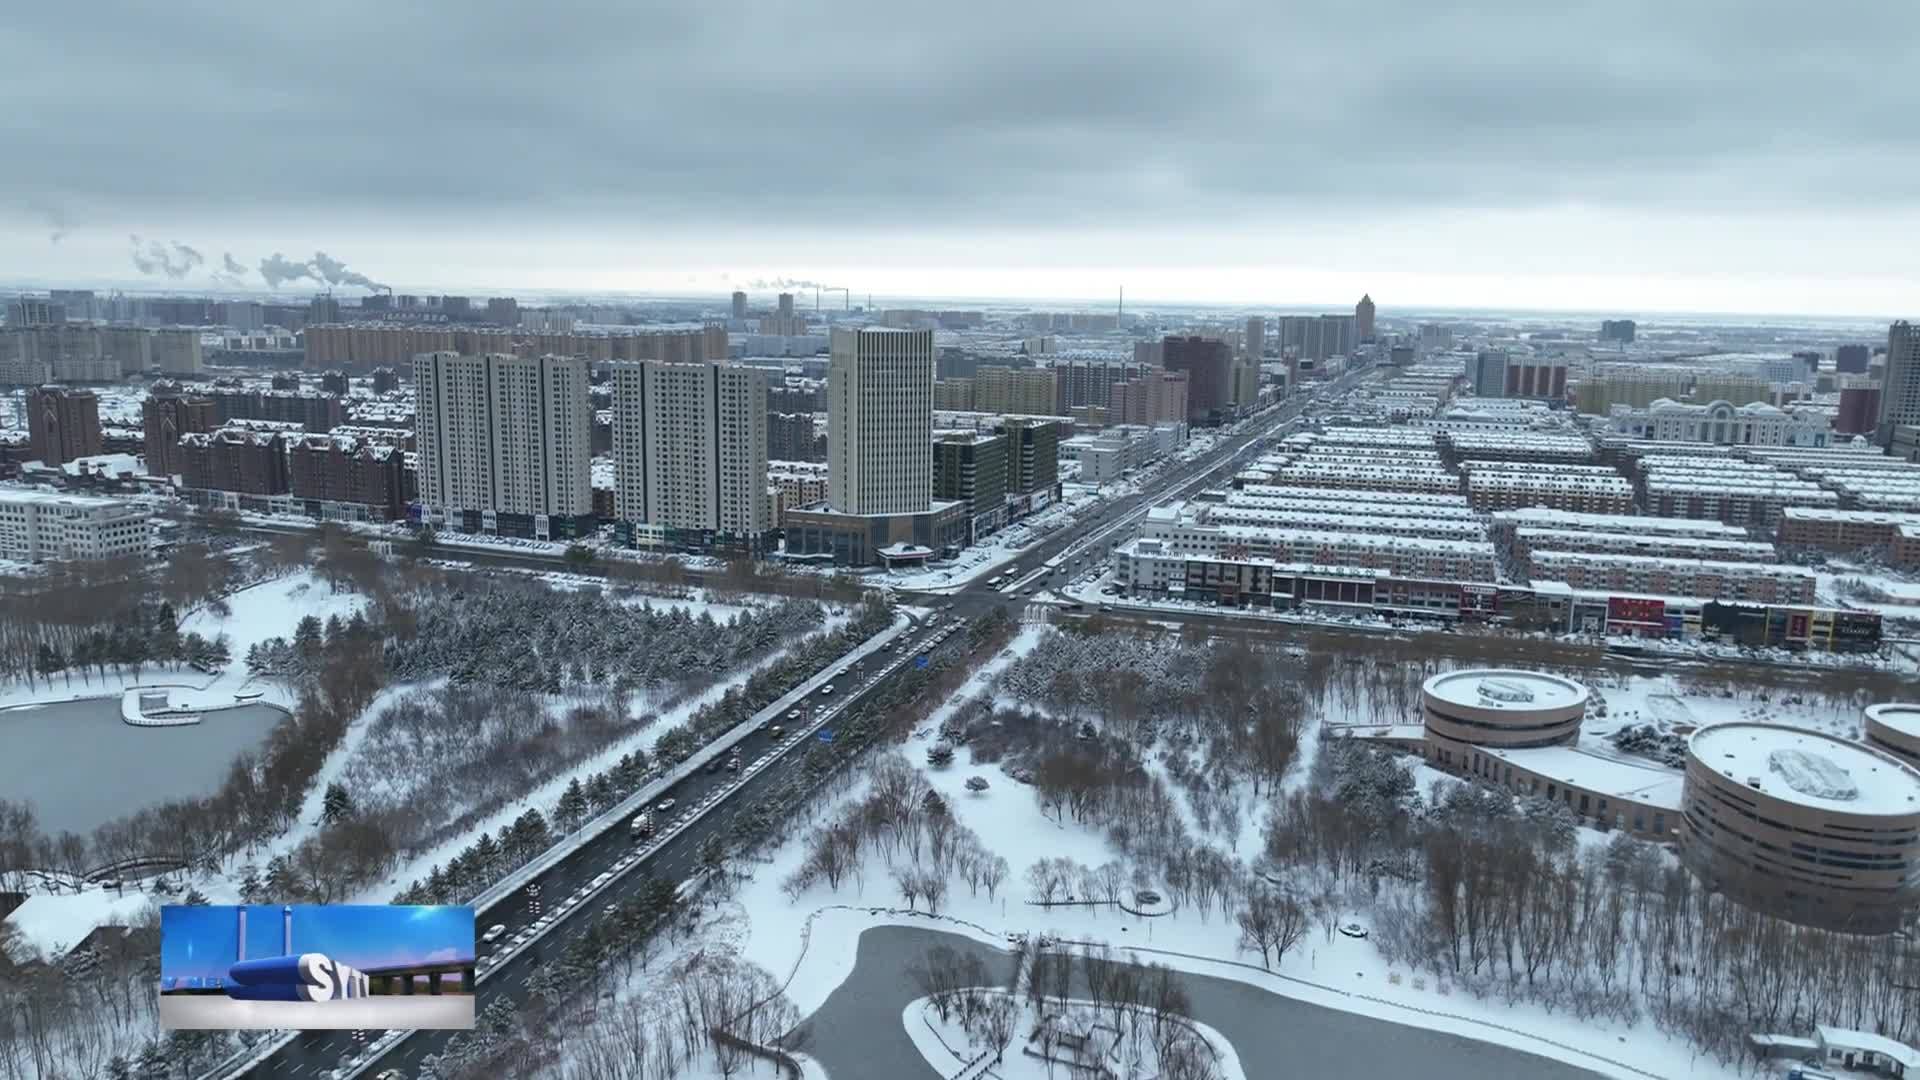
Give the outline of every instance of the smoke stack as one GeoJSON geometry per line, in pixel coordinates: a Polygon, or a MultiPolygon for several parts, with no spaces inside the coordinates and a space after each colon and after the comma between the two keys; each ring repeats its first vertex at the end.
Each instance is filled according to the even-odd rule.
{"type": "Polygon", "coordinates": [[[293,955],[292,944],[292,907],[283,905],[283,955],[289,956],[293,955]]]}
{"type": "Polygon", "coordinates": [[[247,909],[245,905],[239,905],[237,909],[237,961],[242,962],[246,960],[246,945],[247,909]]]}

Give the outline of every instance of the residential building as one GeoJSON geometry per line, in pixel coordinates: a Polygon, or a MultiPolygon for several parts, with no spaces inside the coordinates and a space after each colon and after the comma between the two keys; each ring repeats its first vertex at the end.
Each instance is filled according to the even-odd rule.
{"type": "Polygon", "coordinates": [[[745,292],[736,290],[731,295],[731,317],[734,322],[741,324],[742,329],[747,318],[748,306],[748,297],[745,292]]]}
{"type": "MultiPolygon", "coordinates": [[[[1008,438],[1008,492],[1015,496],[1036,496],[1057,494],[1059,447],[1065,425],[1059,421],[1045,418],[1022,417],[1009,419],[1002,427],[1008,438]]],[[[1038,503],[1031,508],[1037,509],[1045,503],[1038,503]]]]}
{"type": "Polygon", "coordinates": [[[1871,358],[1871,348],[1865,344],[1846,344],[1837,347],[1835,354],[1835,372],[1842,374],[1868,374],[1871,358]]]}
{"type": "Polygon", "coordinates": [[[1368,294],[1364,294],[1355,307],[1355,328],[1357,339],[1364,344],[1376,340],[1375,319],[1376,311],[1374,303],[1368,294]]]}
{"type": "Polygon", "coordinates": [[[6,326],[12,327],[39,326],[64,323],[68,318],[66,307],[47,298],[21,296],[8,301],[6,312],[6,326]]]}
{"type": "Polygon", "coordinates": [[[1534,356],[1509,358],[1505,368],[1504,396],[1510,398],[1532,398],[1563,402],[1567,396],[1568,368],[1564,360],[1534,356]]]}
{"type": "Polygon", "coordinates": [[[1004,526],[1008,520],[1008,497],[1010,471],[1008,434],[971,433],[948,433],[933,443],[933,491],[935,499],[961,502],[967,507],[968,543],[972,544],[1004,526]]]}
{"type": "MultiPolygon", "coordinates": [[[[1110,408],[1111,388],[1120,383],[1140,379],[1160,370],[1157,361],[1160,343],[1155,342],[1156,363],[1146,363],[1128,359],[1119,354],[1066,353],[1056,358],[1052,370],[1057,385],[1055,395],[1059,410],[1067,410],[1090,406],[1110,408]]],[[[1178,419],[1184,422],[1187,416],[1183,413],[1178,419]]]]}
{"type": "Polygon", "coordinates": [[[17,562],[84,561],[143,556],[151,549],[150,514],[144,507],[117,499],[57,493],[31,488],[0,486],[0,558],[17,562]]]}
{"type": "Polygon", "coordinates": [[[816,414],[812,412],[769,412],[767,416],[767,431],[768,455],[771,460],[823,462],[827,459],[826,434],[820,430],[816,414]]]}
{"type": "Polygon", "coordinates": [[[632,526],[634,541],[686,549],[760,552],[772,527],[767,500],[768,453],[767,374],[763,369],[720,363],[641,363],[614,364],[613,455],[617,472],[615,514],[622,530],[632,526]]]}
{"type": "Polygon", "coordinates": [[[1108,423],[1151,426],[1162,423],[1186,423],[1188,416],[1188,378],[1186,373],[1154,369],[1138,378],[1113,384],[1109,393],[1106,417],[1108,423]]]}
{"type": "Polygon", "coordinates": [[[933,390],[933,408],[937,411],[975,411],[975,398],[974,379],[968,378],[935,379],[933,390]]]}
{"type": "Polygon", "coordinates": [[[288,444],[288,472],[291,495],[307,504],[308,515],[326,520],[349,518],[381,521],[402,519],[417,493],[412,489],[413,473],[405,467],[406,453],[397,446],[366,439],[333,435],[311,434],[293,437],[288,444]]]}
{"type": "Polygon", "coordinates": [[[910,514],[926,512],[931,501],[931,473],[927,456],[932,433],[932,387],[935,363],[932,332],[835,327],[831,339],[829,432],[830,504],[834,510],[851,515],[910,514]]]}
{"type": "Polygon", "coordinates": [[[224,424],[232,420],[253,419],[298,423],[309,432],[326,433],[344,424],[347,418],[342,398],[331,394],[304,394],[294,391],[229,390],[215,388],[205,394],[214,403],[217,422],[224,424]]]}
{"type": "Polygon", "coordinates": [[[1266,335],[1266,321],[1264,316],[1250,316],[1246,321],[1242,339],[1243,355],[1257,365],[1265,351],[1266,335]]]}
{"type": "Polygon", "coordinates": [[[181,487],[189,491],[226,492],[247,495],[275,495],[287,493],[290,489],[285,437],[282,433],[254,431],[237,427],[227,427],[208,433],[189,433],[181,437],[179,448],[181,487]]]}
{"type": "Polygon", "coordinates": [[[1904,320],[1893,323],[1889,330],[1876,439],[1882,445],[1889,445],[1892,427],[1904,425],[1920,425],[1920,328],[1904,320]]]}
{"type": "Polygon", "coordinates": [[[433,519],[465,531],[490,531],[547,539],[581,535],[593,526],[590,466],[592,416],[588,392],[589,362],[583,357],[524,357],[502,354],[467,356],[452,352],[434,352],[415,357],[419,492],[433,519]]]}
{"type": "Polygon", "coordinates": [[[1473,387],[1475,396],[1485,398],[1495,398],[1506,396],[1507,374],[1509,358],[1504,350],[1491,349],[1479,351],[1475,360],[1473,387]]]}
{"type": "Polygon", "coordinates": [[[1827,447],[1833,440],[1833,416],[1823,411],[1808,409],[1785,410],[1760,401],[1735,406],[1725,399],[1702,404],[1688,404],[1662,398],[1639,410],[1616,403],[1607,414],[1607,430],[1614,434],[1647,441],[1701,443],[1747,446],[1827,447]]]}
{"type": "Polygon", "coordinates": [[[1671,596],[1768,604],[1811,604],[1815,599],[1816,579],[1811,572],[1795,567],[1767,563],[1678,558],[1610,552],[1535,550],[1528,555],[1533,580],[1560,581],[1575,589],[1657,596],[1671,596]]]}
{"type": "Polygon", "coordinates": [[[59,466],[69,461],[102,453],[102,430],[99,418],[97,394],[89,391],[42,385],[28,392],[26,406],[32,459],[49,466],[59,466]]]}
{"type": "Polygon", "coordinates": [[[1197,424],[1220,424],[1232,410],[1232,354],[1226,343],[1218,339],[1195,336],[1175,337],[1170,335],[1161,341],[1165,370],[1187,375],[1188,421],[1197,424]]]}
{"type": "Polygon", "coordinates": [[[217,426],[216,409],[211,399],[195,394],[191,395],[172,383],[155,383],[142,404],[145,466],[150,476],[171,477],[181,472],[180,440],[183,435],[211,432],[217,426]]]}
{"type": "Polygon", "coordinates": [[[1273,340],[1283,354],[1305,360],[1322,361],[1337,355],[1350,355],[1359,341],[1357,322],[1358,308],[1354,314],[1286,315],[1276,317],[1273,340]]]}
{"type": "Polygon", "coordinates": [[[977,370],[972,382],[973,411],[1006,414],[1031,415],[1055,415],[1055,374],[1048,369],[982,365],[977,370]]]}
{"type": "Polygon", "coordinates": [[[1636,321],[1629,319],[1603,320],[1600,327],[1598,338],[1601,342],[1628,344],[1635,341],[1637,330],[1636,321]]]}
{"type": "Polygon", "coordinates": [[[1579,413],[1606,417],[1616,404],[1643,410],[1659,399],[1679,400],[1692,392],[1692,375],[1680,368],[1633,365],[1613,367],[1586,375],[1579,383],[1575,395],[1579,413]]]}
{"type": "Polygon", "coordinates": [[[198,375],[204,369],[201,335],[197,329],[161,329],[153,332],[151,341],[152,365],[165,375],[198,375]]]}

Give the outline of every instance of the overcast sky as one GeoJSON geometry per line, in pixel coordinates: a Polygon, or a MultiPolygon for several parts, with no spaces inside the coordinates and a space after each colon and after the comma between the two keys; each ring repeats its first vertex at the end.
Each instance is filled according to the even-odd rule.
{"type": "Polygon", "coordinates": [[[1907,53],[1920,33],[1920,5],[1907,0],[1615,0],[1583,5],[1494,0],[1463,14],[1427,0],[1141,4],[1055,0],[1039,3],[493,3],[414,5],[343,0],[310,8],[236,0],[179,5],[106,1],[0,26],[0,278],[263,284],[258,265],[275,252],[304,263],[317,251],[402,288],[704,290],[778,277],[816,280],[876,295],[1129,296],[1283,304],[1375,298],[1400,304],[1913,314],[1920,306],[1920,86],[1907,53]]]}

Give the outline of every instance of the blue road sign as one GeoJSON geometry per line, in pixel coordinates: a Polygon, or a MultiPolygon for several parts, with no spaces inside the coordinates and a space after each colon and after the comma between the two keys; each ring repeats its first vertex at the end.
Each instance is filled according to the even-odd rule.
{"type": "Polygon", "coordinates": [[[834,738],[833,732],[829,730],[823,730],[818,733],[818,740],[825,743],[831,743],[834,738]]]}
{"type": "Polygon", "coordinates": [[[916,657],[916,667],[924,669],[929,666],[930,660],[928,656],[923,655],[916,657]]]}

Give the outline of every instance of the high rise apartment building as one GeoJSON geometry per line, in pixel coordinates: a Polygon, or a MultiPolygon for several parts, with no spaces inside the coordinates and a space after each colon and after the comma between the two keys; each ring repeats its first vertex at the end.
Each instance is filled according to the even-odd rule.
{"type": "Polygon", "coordinates": [[[1845,344],[1837,347],[1835,353],[1835,371],[1840,374],[1864,374],[1868,372],[1871,359],[1871,350],[1867,344],[1845,344]]]}
{"type": "Polygon", "coordinates": [[[1266,339],[1266,319],[1262,316],[1252,316],[1247,319],[1242,340],[1244,355],[1256,365],[1264,354],[1266,339]]]}
{"type": "Polygon", "coordinates": [[[1052,370],[1036,368],[1016,368],[994,365],[982,365],[977,370],[972,382],[973,410],[983,412],[1022,415],[1056,415],[1056,381],[1052,370]]]}
{"type": "Polygon", "coordinates": [[[830,506],[843,514],[867,515],[916,513],[927,510],[931,501],[930,447],[935,356],[932,332],[835,327],[831,336],[829,428],[830,506]]]}
{"type": "Polygon", "coordinates": [[[1370,342],[1375,340],[1375,305],[1369,295],[1364,294],[1355,306],[1355,329],[1360,342],[1370,342]]]}
{"type": "Polygon", "coordinates": [[[28,393],[27,406],[30,448],[33,458],[49,466],[57,466],[79,458],[100,454],[102,450],[102,438],[97,395],[90,391],[47,386],[33,389],[28,393]]]}
{"type": "Polygon", "coordinates": [[[677,547],[707,548],[717,546],[757,552],[772,527],[766,491],[768,468],[767,373],[762,369],[711,363],[667,363],[645,362],[614,365],[613,454],[616,466],[615,515],[622,522],[645,527],[644,539],[677,547]]]}
{"type": "Polygon", "coordinates": [[[1187,377],[1188,417],[1194,423],[1219,422],[1226,417],[1233,404],[1233,368],[1231,352],[1224,341],[1198,336],[1175,337],[1169,336],[1161,344],[1166,371],[1184,373],[1187,377]]]}
{"type": "Polygon", "coordinates": [[[1275,338],[1280,348],[1301,359],[1324,360],[1332,356],[1351,354],[1358,342],[1357,315],[1323,314],[1299,316],[1281,316],[1276,319],[1275,338]]]}
{"type": "Polygon", "coordinates": [[[545,538],[577,535],[592,524],[590,473],[592,418],[588,391],[589,363],[584,357],[522,357],[500,354],[465,356],[451,351],[423,354],[414,360],[420,499],[453,526],[469,531],[492,531],[545,538]]]}
{"type": "Polygon", "coordinates": [[[1885,372],[1880,400],[1876,441],[1883,445],[1888,445],[1893,427],[1920,424],[1920,329],[1905,320],[1892,323],[1889,330],[1885,372]]]}
{"type": "MultiPolygon", "coordinates": [[[[1153,363],[1127,359],[1124,355],[1100,356],[1083,355],[1058,358],[1051,369],[1055,377],[1057,409],[1063,414],[1075,408],[1109,406],[1112,389],[1116,384],[1145,377],[1150,373],[1160,371],[1157,358],[1153,363]]],[[[1162,353],[1159,342],[1153,342],[1152,355],[1158,358],[1162,353]]]]}
{"type": "Polygon", "coordinates": [[[1150,369],[1136,379],[1113,384],[1106,413],[1108,423],[1150,426],[1166,422],[1186,423],[1188,416],[1188,381],[1186,373],[1150,369]]]}

